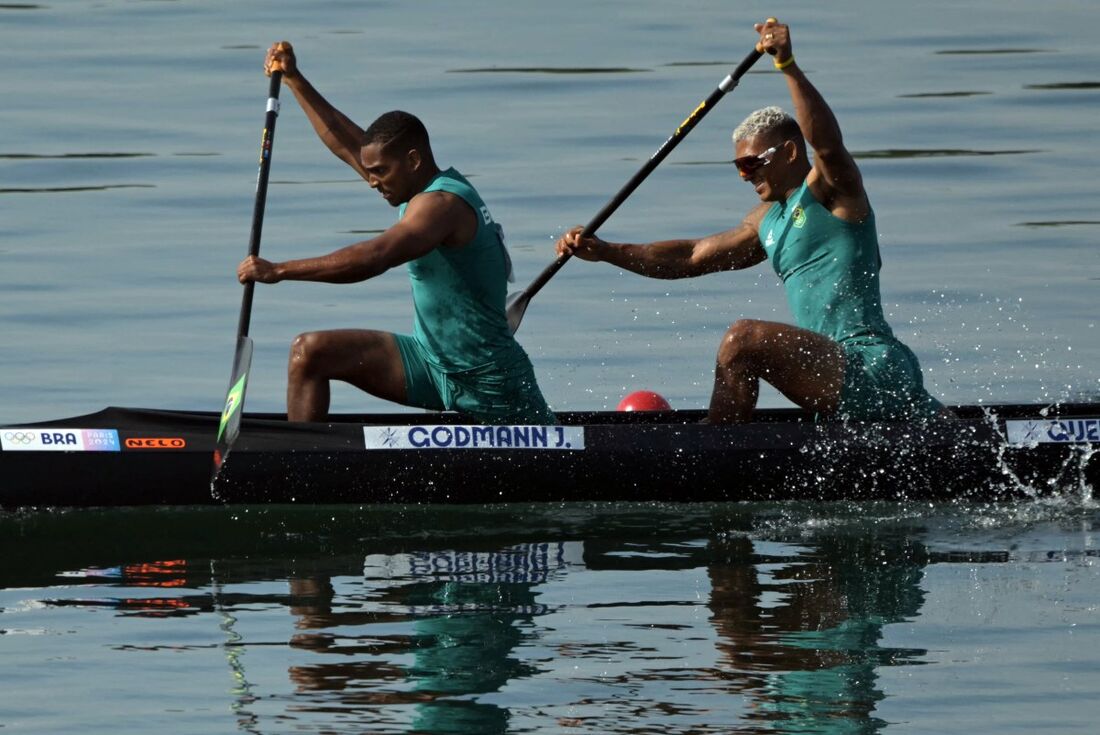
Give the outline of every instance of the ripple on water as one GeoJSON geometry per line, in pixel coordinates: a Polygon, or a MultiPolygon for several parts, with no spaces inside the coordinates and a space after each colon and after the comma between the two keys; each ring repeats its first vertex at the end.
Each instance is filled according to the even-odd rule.
{"type": "Polygon", "coordinates": [[[878,159],[885,158],[892,159],[946,157],[974,157],[1016,155],[1042,153],[1042,150],[1032,149],[981,150],[977,149],[876,149],[878,150],[853,151],[852,156],[858,159],[878,159]]]}
{"type": "Polygon", "coordinates": [[[1029,84],[1024,86],[1025,89],[1034,90],[1095,90],[1100,89],[1100,81],[1081,81],[1077,82],[1057,82],[1051,83],[1029,84]]]}
{"type": "Polygon", "coordinates": [[[37,187],[15,188],[0,188],[0,194],[48,193],[69,193],[93,191],[104,191],[114,189],[157,188],[155,184],[145,184],[133,183],[131,184],[109,184],[61,187],[37,187]]]}
{"type": "Polygon", "coordinates": [[[1031,48],[999,48],[995,49],[952,49],[938,50],[934,52],[937,55],[1004,55],[1023,54],[1052,53],[1052,50],[1031,48]]]}
{"type": "Polygon", "coordinates": [[[962,91],[926,92],[921,93],[901,94],[896,96],[900,98],[918,99],[923,98],[942,98],[965,97],[989,95],[993,92],[985,91],[976,91],[964,90],[962,91]]]}
{"type": "Polygon", "coordinates": [[[0,160],[47,160],[70,159],[109,159],[155,157],[155,153],[141,152],[80,152],[78,153],[46,154],[14,153],[0,154],[0,160]]]}
{"type": "Polygon", "coordinates": [[[1050,227],[1089,226],[1095,226],[1100,225],[1100,220],[1049,220],[1047,221],[1032,221],[1017,223],[1016,226],[1021,227],[1039,228],[1050,227]]]}
{"type": "Polygon", "coordinates": [[[642,68],[616,67],[476,67],[470,68],[449,69],[446,73],[462,73],[467,74],[490,73],[544,74],[567,75],[610,74],[621,74],[644,73],[652,72],[652,69],[642,68]]]}

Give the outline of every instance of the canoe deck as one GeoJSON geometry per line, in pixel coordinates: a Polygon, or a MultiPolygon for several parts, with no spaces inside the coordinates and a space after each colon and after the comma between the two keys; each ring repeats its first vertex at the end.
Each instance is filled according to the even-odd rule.
{"type": "Polygon", "coordinates": [[[239,436],[215,484],[210,481],[218,415],[212,412],[111,408],[82,417],[0,428],[0,503],[3,507],[237,503],[461,503],[643,500],[682,501],[918,499],[979,499],[1081,491],[1099,482],[1100,404],[1076,404],[1051,407],[1019,405],[956,408],[959,419],[922,425],[899,423],[815,423],[810,415],[795,409],[760,410],[752,423],[734,426],[702,425],[703,411],[562,413],[560,427],[482,427],[465,425],[457,415],[408,413],[340,415],[325,423],[289,423],[278,414],[246,414],[239,436]]]}

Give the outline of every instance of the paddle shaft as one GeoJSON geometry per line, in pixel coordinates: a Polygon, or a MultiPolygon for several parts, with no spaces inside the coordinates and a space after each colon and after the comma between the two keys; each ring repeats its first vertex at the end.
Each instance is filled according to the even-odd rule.
{"type": "MultiPolygon", "coordinates": [[[[261,146],[261,151],[249,245],[248,256],[257,256],[259,252],[268,183],[275,126],[279,110],[278,98],[281,87],[282,71],[275,71],[271,73],[267,107],[261,146]]],[[[254,291],[254,282],[250,281],[244,285],[241,310],[238,323],[237,338],[248,336],[254,291]]]]}
{"type": "MultiPolygon", "coordinates": [[[[238,434],[249,370],[251,365],[253,346],[248,334],[254,293],[254,283],[250,281],[244,285],[231,378],[216,438],[212,486],[230,449],[238,434]]],[[[271,74],[264,127],[262,138],[254,208],[249,245],[249,256],[257,256],[259,252],[271,160],[275,126],[279,109],[278,98],[281,86],[282,72],[276,71],[271,74]]]]}
{"type": "MultiPolygon", "coordinates": [[[[756,62],[764,54],[754,48],[741,62],[693,112],[680,125],[643,166],[595,216],[583,229],[582,236],[593,236],[598,229],[669,154],[728,91],[736,87],[740,79],[756,62]]],[[[538,293],[541,289],[561,268],[570,258],[571,254],[563,254],[542,271],[521,294],[528,300],[538,293]]]]}

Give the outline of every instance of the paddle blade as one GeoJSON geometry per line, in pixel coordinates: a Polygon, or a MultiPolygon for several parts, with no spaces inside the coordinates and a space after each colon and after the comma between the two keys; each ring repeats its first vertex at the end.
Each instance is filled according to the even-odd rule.
{"type": "Polygon", "coordinates": [[[530,302],[530,297],[527,290],[523,290],[509,295],[506,306],[506,315],[510,331],[513,335],[518,329],[528,306],[530,302]]]}
{"type": "Polygon", "coordinates": [[[239,433],[244,400],[253,353],[253,342],[247,335],[238,338],[229,387],[219,426],[214,454],[213,478],[216,478],[222,465],[239,433]]]}

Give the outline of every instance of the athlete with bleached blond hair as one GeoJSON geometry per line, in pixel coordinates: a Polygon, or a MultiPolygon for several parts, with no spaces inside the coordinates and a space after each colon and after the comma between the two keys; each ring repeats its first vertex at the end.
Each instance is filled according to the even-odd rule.
{"type": "Polygon", "coordinates": [[[766,380],[795,404],[825,416],[858,420],[909,420],[950,414],[926,391],[915,354],[895,337],[883,314],[879,281],[880,259],[875,220],[856,162],[844,145],[839,125],[829,106],[795,62],[788,26],[771,19],[755,26],[761,48],[774,56],[774,66],[784,74],[794,109],[794,117],[775,106],[751,113],[734,131],[735,163],[741,178],[752,186],[762,202],[737,227],[705,238],[668,240],[646,244],[610,243],[595,237],[581,237],[582,228],[574,228],[557,242],[557,251],[591,261],[603,261],[649,277],[672,279],[747,268],[769,259],[783,282],[796,325],[749,319],[739,320],[727,329],[718,351],[708,420],[712,423],[748,422],[758,399],[759,381],[766,380]]]}

